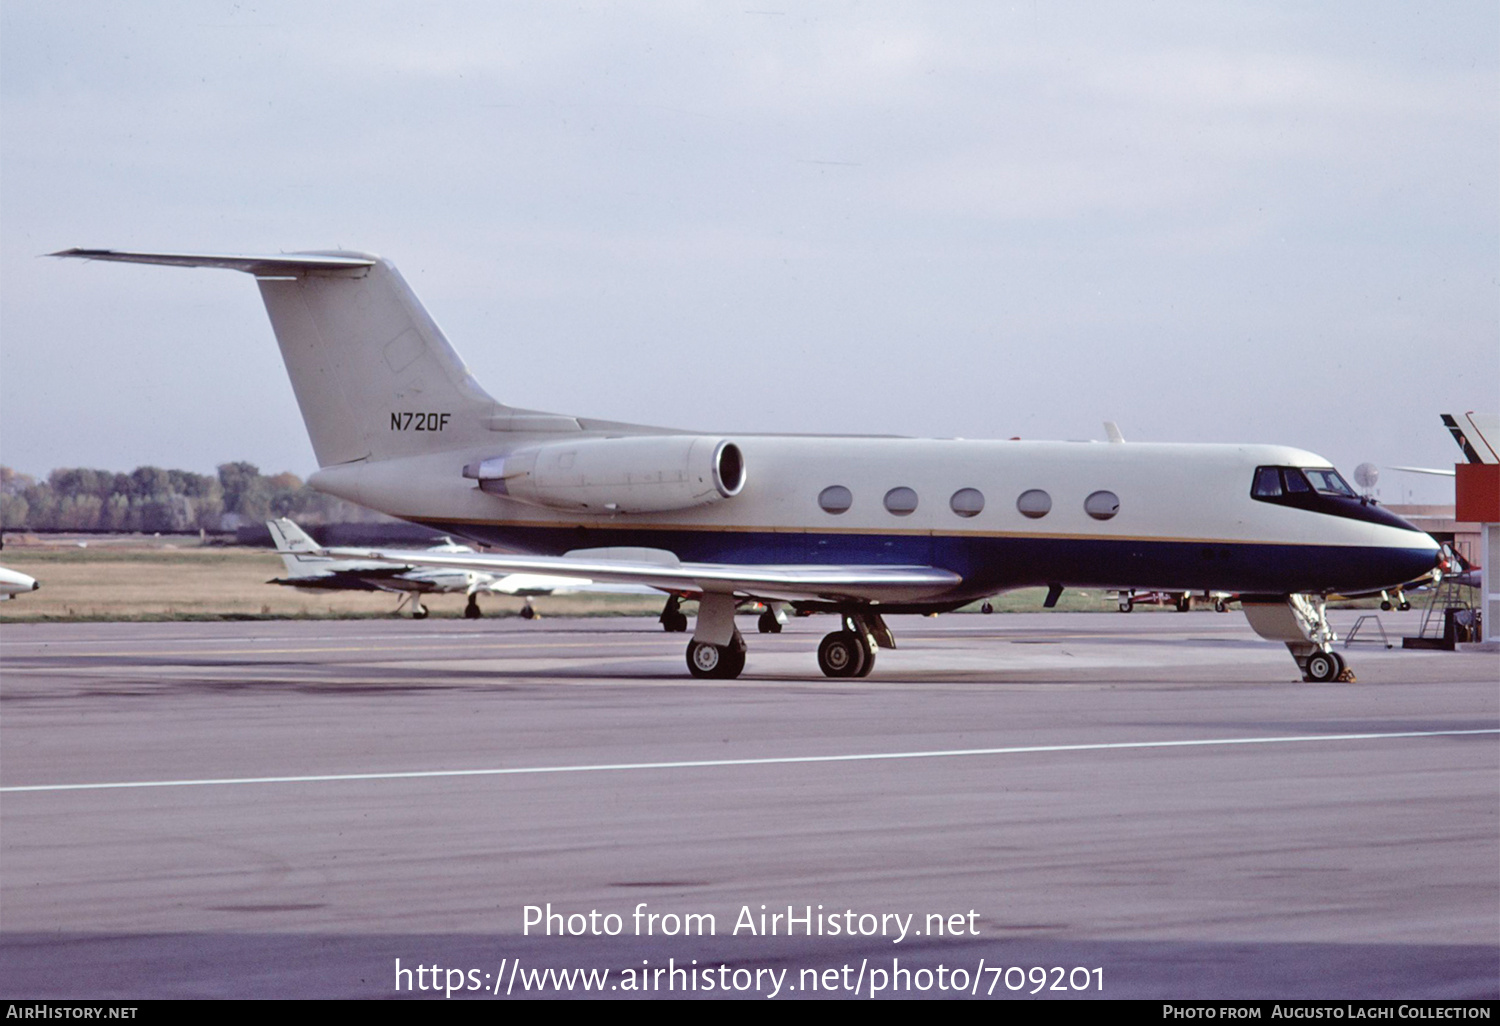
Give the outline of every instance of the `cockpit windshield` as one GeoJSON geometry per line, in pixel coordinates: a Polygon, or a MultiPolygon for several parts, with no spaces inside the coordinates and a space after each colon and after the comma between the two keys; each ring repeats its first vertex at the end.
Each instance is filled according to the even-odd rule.
{"type": "Polygon", "coordinates": [[[1358,496],[1336,470],[1327,468],[1261,467],[1256,470],[1252,488],[1252,496],[1262,499],[1271,499],[1285,496],[1310,495],[1314,492],[1322,494],[1354,499],[1358,496]]]}
{"type": "Polygon", "coordinates": [[[1316,513],[1367,521],[1412,530],[1410,526],[1368,498],[1361,498],[1333,467],[1256,466],[1250,485],[1250,495],[1255,501],[1316,513]]]}
{"type": "Polygon", "coordinates": [[[1352,498],[1357,498],[1356,494],[1336,470],[1329,468],[1322,469],[1304,469],[1303,472],[1314,488],[1320,493],[1352,498]]]}

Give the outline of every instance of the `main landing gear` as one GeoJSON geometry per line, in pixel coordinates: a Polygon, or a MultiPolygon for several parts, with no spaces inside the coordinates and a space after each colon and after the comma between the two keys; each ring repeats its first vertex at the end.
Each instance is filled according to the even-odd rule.
{"type": "Polygon", "coordinates": [[[482,613],[478,604],[476,594],[470,593],[463,614],[466,619],[478,619],[482,617],[482,613]]]}
{"type": "MultiPolygon", "coordinates": [[[[687,648],[686,659],[690,673],[697,678],[736,679],[744,667],[746,645],[733,621],[737,603],[733,594],[705,593],[700,599],[694,634],[687,648]]],[[[667,621],[667,612],[673,611],[680,615],[680,610],[675,610],[675,597],[670,599],[662,617],[664,628],[672,630],[667,621]]]]}
{"type": "Polygon", "coordinates": [[[410,614],[413,620],[427,619],[430,611],[421,602],[417,592],[406,592],[396,608],[395,615],[399,616],[403,607],[410,603],[411,609],[410,614]]]}
{"type": "Polygon", "coordinates": [[[733,679],[738,677],[745,665],[746,644],[737,629],[727,645],[716,645],[708,642],[690,641],[686,654],[688,668],[694,677],[717,679],[733,679]]]}
{"type": "Polygon", "coordinates": [[[787,617],[784,611],[784,603],[765,603],[765,607],[757,619],[757,628],[760,634],[780,634],[787,617]]]}
{"type": "Polygon", "coordinates": [[[850,629],[851,625],[847,616],[845,629],[825,635],[819,646],[818,655],[819,668],[826,676],[836,678],[867,677],[874,669],[877,647],[869,635],[857,629],[850,629]]]}
{"type": "Polygon", "coordinates": [[[1268,639],[1284,641],[1307,682],[1354,682],[1356,677],[1333,647],[1337,637],[1326,619],[1325,602],[1322,596],[1295,594],[1286,596],[1241,597],[1241,604],[1249,622],[1259,635],[1268,639]]]}
{"type": "Polygon", "coordinates": [[[665,632],[673,633],[686,632],[688,621],[686,614],[682,613],[680,607],[680,600],[677,595],[669,596],[659,619],[665,632]]]}
{"type": "MultiPolygon", "coordinates": [[[[735,679],[745,667],[747,645],[733,621],[736,604],[734,596],[705,594],[700,601],[695,631],[686,651],[686,662],[693,677],[711,679],[735,679]]],[[[838,678],[866,677],[874,669],[878,648],[896,648],[894,637],[880,615],[865,608],[842,614],[842,629],[823,637],[818,650],[818,665],[826,676],[838,678]]],[[[758,626],[764,628],[768,621],[776,624],[775,633],[780,631],[780,610],[772,605],[760,616],[758,626]]],[[[682,615],[672,599],[662,614],[662,625],[669,631],[668,614],[682,615]]]]}
{"type": "MultiPolygon", "coordinates": [[[[779,634],[787,620],[784,603],[771,602],[765,604],[757,620],[757,629],[760,634],[779,634]]],[[[679,596],[670,596],[658,620],[665,631],[671,633],[686,632],[688,624],[688,616],[681,611],[679,596]]]]}

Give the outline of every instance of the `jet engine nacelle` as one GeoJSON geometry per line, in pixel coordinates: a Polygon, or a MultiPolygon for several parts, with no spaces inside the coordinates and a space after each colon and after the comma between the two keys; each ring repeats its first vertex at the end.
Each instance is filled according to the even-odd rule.
{"type": "Polygon", "coordinates": [[[745,467],[740,447],[722,438],[686,435],[582,439],[527,447],[501,457],[477,461],[464,467],[464,477],[475,479],[485,492],[556,510],[598,513],[651,513],[686,509],[738,495],[745,482],[745,467]]]}

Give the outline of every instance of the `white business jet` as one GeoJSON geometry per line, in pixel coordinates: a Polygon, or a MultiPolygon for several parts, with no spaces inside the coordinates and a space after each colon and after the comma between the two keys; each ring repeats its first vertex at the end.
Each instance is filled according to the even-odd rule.
{"type": "Polygon", "coordinates": [[[656,588],[700,603],[686,662],[697,677],[734,678],[745,666],[746,645],[733,620],[737,603],[750,600],[839,616],[842,625],[818,646],[819,668],[831,677],[868,675],[879,649],[896,647],[884,614],[942,612],[1014,587],[1046,585],[1050,607],[1066,587],[1236,592],[1257,633],[1285,643],[1307,680],[1332,681],[1346,672],[1324,613],[1324,594],[1390,586],[1414,579],[1434,567],[1439,547],[1429,536],[1355,493],[1326,459],[1302,450],[1273,445],[1123,444],[715,434],[643,426],[510,407],[480,387],[390,261],[354,251],[226,256],[71,249],[55,256],[243,271],[256,277],[321,469],[308,482],[320,491],[447,532],[536,555],[335,549],[330,556],[498,573],[562,574],[656,588]]]}
{"type": "Polygon", "coordinates": [[[502,594],[526,599],[520,614],[526,620],[537,616],[529,598],[590,589],[591,582],[587,579],[529,574],[500,574],[430,565],[425,561],[433,554],[449,555],[475,553],[474,549],[446,539],[440,544],[414,553],[412,565],[402,565],[370,560],[336,559],[327,555],[319,544],[289,518],[281,518],[265,522],[287,569],[287,576],[267,582],[309,591],[350,590],[387,592],[403,596],[395,612],[409,603],[413,619],[427,618],[429,611],[419,598],[422,594],[455,593],[467,595],[464,617],[477,620],[482,614],[477,600],[480,593],[502,594]]]}

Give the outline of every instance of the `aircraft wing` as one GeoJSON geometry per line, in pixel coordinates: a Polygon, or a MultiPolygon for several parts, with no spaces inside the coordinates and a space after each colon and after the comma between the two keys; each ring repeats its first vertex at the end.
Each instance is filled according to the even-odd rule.
{"type": "Polygon", "coordinates": [[[660,590],[647,585],[614,583],[597,583],[587,578],[558,577],[527,574],[511,574],[493,580],[485,589],[494,593],[525,597],[583,593],[619,595],[659,595],[660,590]]]}
{"type": "Polygon", "coordinates": [[[1409,466],[1404,466],[1392,465],[1391,469],[1401,471],[1425,474],[1431,475],[1452,477],[1456,476],[1456,472],[1451,469],[1428,468],[1409,466]]]}
{"type": "Polygon", "coordinates": [[[595,583],[646,585],[666,592],[686,595],[716,593],[785,601],[810,600],[902,602],[938,598],[963,582],[959,574],[928,566],[834,566],[715,564],[481,553],[445,553],[339,548],[325,550],[336,558],[465,569],[497,574],[535,574],[586,578],[595,583]]]}
{"type": "Polygon", "coordinates": [[[375,591],[399,593],[414,592],[431,592],[437,590],[433,583],[422,579],[402,576],[411,566],[393,565],[387,568],[367,567],[356,570],[341,570],[305,577],[274,578],[267,582],[305,589],[356,591],[375,591]]]}

